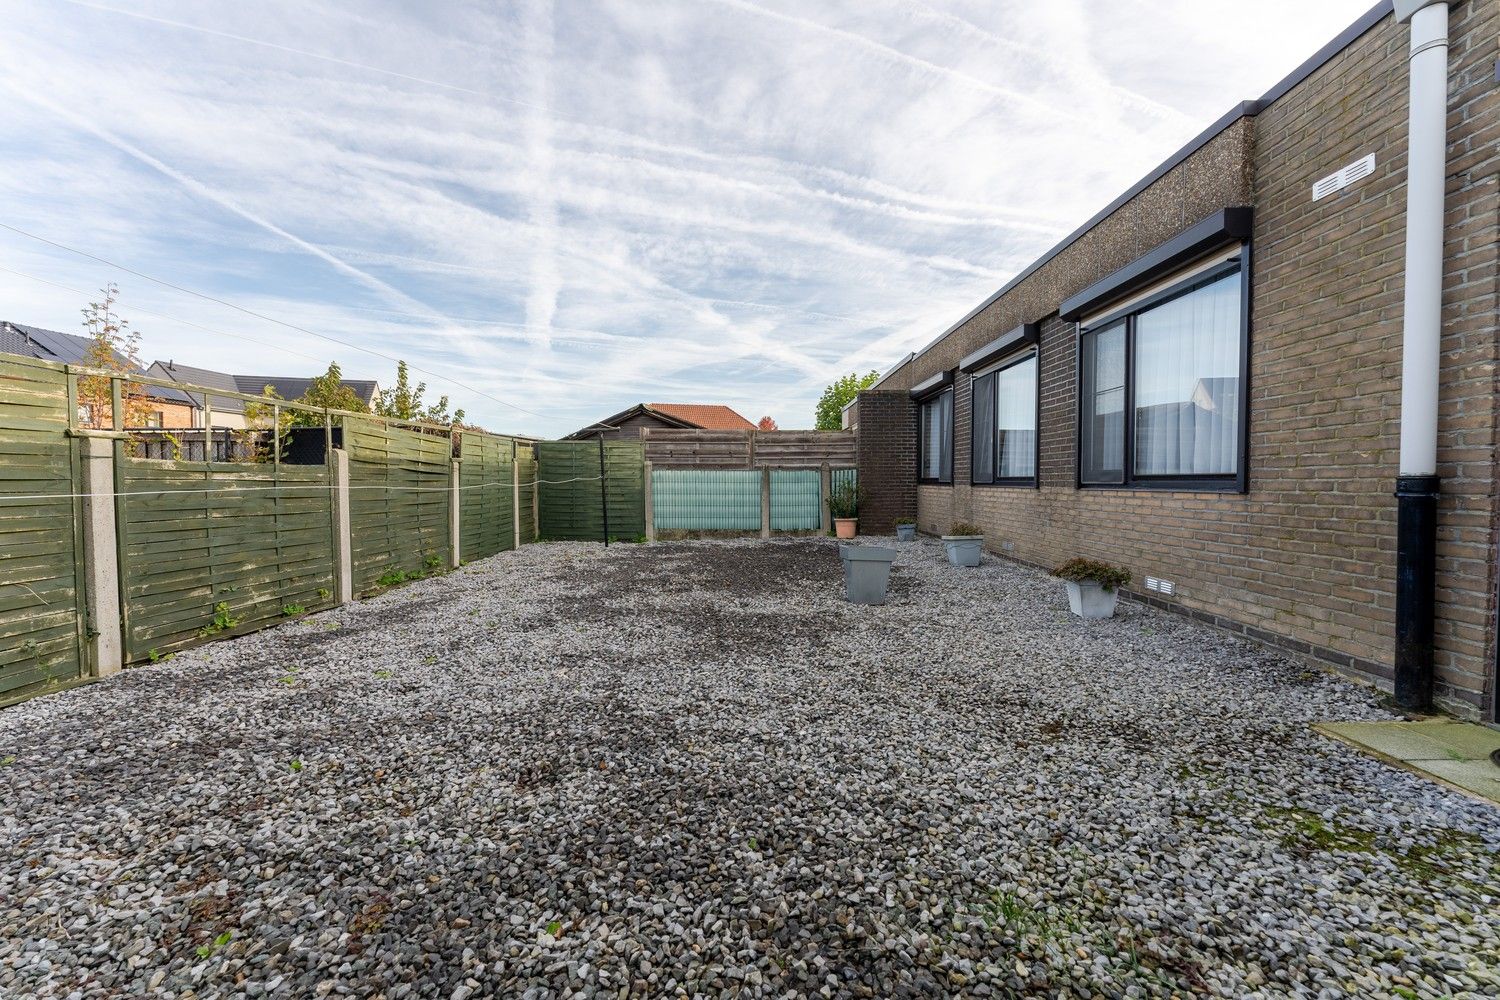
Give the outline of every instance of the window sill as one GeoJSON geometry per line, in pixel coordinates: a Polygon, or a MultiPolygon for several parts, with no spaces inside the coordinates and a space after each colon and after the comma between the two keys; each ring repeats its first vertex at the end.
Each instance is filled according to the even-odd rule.
{"type": "Polygon", "coordinates": [[[951,487],[953,484],[951,480],[923,479],[918,479],[918,486],[946,486],[951,487]]]}
{"type": "Polygon", "coordinates": [[[1025,481],[1001,482],[970,482],[971,487],[978,489],[989,489],[994,488],[1038,491],[1040,484],[1035,480],[1027,480],[1025,481]]]}
{"type": "Polygon", "coordinates": [[[1081,491],[1146,492],[1232,494],[1244,495],[1248,493],[1248,489],[1234,481],[1220,483],[1207,482],[1201,481],[1153,482],[1118,484],[1075,484],[1075,488],[1081,491]]]}

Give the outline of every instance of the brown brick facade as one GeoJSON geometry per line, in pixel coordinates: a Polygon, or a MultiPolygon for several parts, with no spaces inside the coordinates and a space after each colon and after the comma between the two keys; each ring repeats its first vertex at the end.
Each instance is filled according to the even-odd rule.
{"type": "Polygon", "coordinates": [[[859,394],[856,406],[859,481],[867,495],[860,509],[860,530],[872,534],[892,534],[897,518],[914,518],[917,513],[916,486],[917,444],[915,411],[907,391],[864,391],[859,394]]]}
{"type": "MultiPolygon", "coordinates": [[[[960,358],[1023,322],[1041,322],[1041,488],[970,486],[969,378],[960,372],[955,383],[954,486],[914,486],[921,530],[939,533],[955,518],[983,524],[990,549],[1045,567],[1076,555],[1106,559],[1176,583],[1173,608],[1378,678],[1389,678],[1393,652],[1395,501],[1401,365],[1408,28],[1387,15],[1287,91],[1227,127],[924,352],[882,381],[879,390],[903,389],[957,365],[960,358]],[[1057,318],[1060,301],[1124,266],[1218,209],[1252,206],[1248,493],[1177,492],[1076,488],[1076,327],[1057,318]],[[1376,172],[1337,195],[1313,202],[1313,181],[1372,152],[1376,172]]],[[[1497,391],[1497,224],[1500,220],[1500,104],[1494,79],[1500,4],[1460,3],[1451,10],[1449,170],[1439,467],[1443,482],[1439,529],[1437,665],[1439,700],[1461,712],[1491,717],[1494,709],[1497,391]]]]}

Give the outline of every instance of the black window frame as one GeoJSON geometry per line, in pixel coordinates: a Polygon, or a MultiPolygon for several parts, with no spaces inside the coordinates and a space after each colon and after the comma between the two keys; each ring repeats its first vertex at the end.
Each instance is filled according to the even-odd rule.
{"type": "Polygon", "coordinates": [[[1127,306],[1104,313],[1085,326],[1081,321],[1075,324],[1075,384],[1077,388],[1075,416],[1075,488],[1083,490],[1154,490],[1215,493],[1248,493],[1249,475],[1251,254],[1248,242],[1235,255],[1127,306]],[[1237,271],[1240,277],[1239,409],[1236,436],[1236,473],[1191,476],[1134,474],[1135,451],[1135,355],[1136,319],[1140,314],[1173,299],[1186,295],[1237,271]],[[1083,481],[1085,401],[1082,394],[1085,339],[1123,320],[1125,325],[1125,351],[1122,481],[1117,483],[1088,483],[1083,481]]]}
{"type": "MultiPolygon", "coordinates": [[[[969,374],[970,396],[970,486],[981,487],[1040,489],[1041,431],[1041,369],[1040,346],[1034,345],[1017,352],[1000,363],[981,372],[969,374]],[[1034,377],[1034,439],[1033,474],[1028,477],[996,477],[983,481],[976,479],[973,458],[975,427],[973,416],[976,411],[974,386],[980,379],[993,376],[1032,359],[1036,362],[1034,377]]],[[[991,470],[999,468],[998,433],[991,438],[991,470]]],[[[998,381],[993,390],[998,398],[998,381]]],[[[991,415],[996,411],[992,405],[991,415]]]]}
{"type": "Polygon", "coordinates": [[[953,485],[954,454],[956,450],[954,427],[954,390],[951,384],[946,387],[916,400],[916,417],[918,425],[917,472],[917,482],[921,485],[938,485],[949,486],[953,485]],[[946,467],[938,479],[924,476],[925,468],[927,422],[924,417],[926,407],[941,401],[945,396],[948,400],[947,411],[947,431],[949,442],[946,467]]]}

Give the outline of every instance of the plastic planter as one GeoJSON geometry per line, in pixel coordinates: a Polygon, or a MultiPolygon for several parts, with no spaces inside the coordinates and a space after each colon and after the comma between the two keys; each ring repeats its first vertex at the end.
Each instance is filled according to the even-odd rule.
{"type": "Polygon", "coordinates": [[[891,564],[898,552],[892,547],[840,545],[840,555],[844,569],[847,600],[852,603],[868,605],[881,605],[885,603],[891,564]]]}
{"type": "Polygon", "coordinates": [[[1096,582],[1082,582],[1064,581],[1068,591],[1070,607],[1074,614],[1086,619],[1099,619],[1112,618],[1115,613],[1117,601],[1117,591],[1105,589],[1096,582]]]}
{"type": "Polygon", "coordinates": [[[898,541],[905,542],[911,541],[915,539],[916,529],[916,524],[896,524],[896,534],[898,541]]]}
{"type": "Polygon", "coordinates": [[[972,535],[968,536],[942,536],[949,561],[954,565],[972,567],[980,565],[984,539],[982,535],[972,535]]]}

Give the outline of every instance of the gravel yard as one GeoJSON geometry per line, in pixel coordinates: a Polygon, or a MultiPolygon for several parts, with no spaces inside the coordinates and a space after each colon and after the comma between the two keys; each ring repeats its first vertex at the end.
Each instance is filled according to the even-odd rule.
{"type": "Polygon", "coordinates": [[[1373,692],[1186,620],[1132,605],[1110,622],[1072,619],[1061,586],[1030,570],[990,559],[978,570],[953,569],[932,540],[904,545],[885,608],[844,604],[836,548],[828,539],[602,546],[537,544],[352,605],[0,712],[0,996],[551,997],[570,996],[1284,996],[1423,997],[1500,996],[1500,812],[1310,733],[1309,720],[1390,718],[1373,692]]]}

